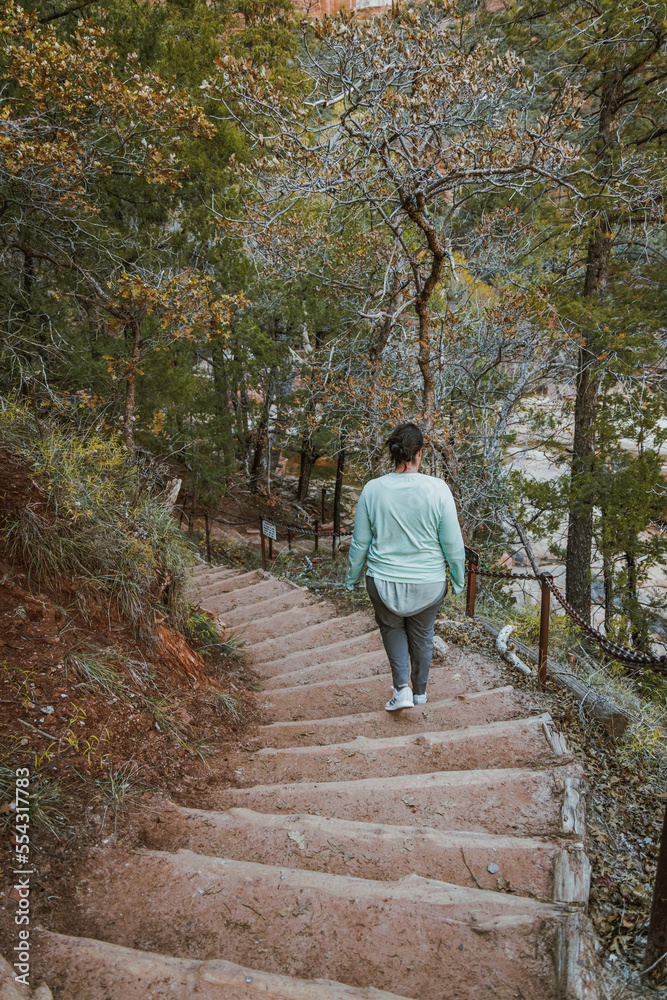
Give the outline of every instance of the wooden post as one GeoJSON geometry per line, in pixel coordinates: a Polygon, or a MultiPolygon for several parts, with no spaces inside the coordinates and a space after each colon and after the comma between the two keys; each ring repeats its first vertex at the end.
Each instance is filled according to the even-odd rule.
{"type": "Polygon", "coordinates": [[[322,486],[321,495],[321,522],[324,523],[326,522],[326,488],[322,486]]]}
{"type": "Polygon", "coordinates": [[[193,470],[192,496],[191,510],[188,523],[190,532],[194,531],[194,523],[196,515],[197,497],[197,481],[193,470]]]}
{"type": "Polygon", "coordinates": [[[210,528],[209,516],[206,512],[204,516],[205,520],[206,551],[207,561],[210,565],[211,562],[211,551],[210,528]]]}
{"type": "Polygon", "coordinates": [[[273,560],[273,541],[272,537],[269,537],[269,541],[268,554],[269,560],[273,560]]]}
{"type": "Polygon", "coordinates": [[[541,594],[540,627],[538,650],[538,672],[539,682],[542,687],[546,686],[547,676],[547,666],[549,631],[550,599],[550,588],[549,583],[553,578],[548,574],[540,574],[541,594]]]}
{"type": "Polygon", "coordinates": [[[476,550],[466,546],[465,550],[468,567],[468,574],[466,598],[466,615],[474,619],[476,594],[476,586],[477,570],[479,562],[479,556],[476,550]]]}
{"type": "Polygon", "coordinates": [[[292,536],[291,529],[287,528],[288,547],[288,551],[291,551],[292,547],[292,536]]]}
{"type": "Polygon", "coordinates": [[[319,540],[319,522],[320,521],[316,520],[314,530],[314,553],[318,552],[319,540]]]}
{"type": "Polygon", "coordinates": [[[667,806],[666,808],[663,823],[652,902],[644,964],[644,969],[648,979],[655,985],[661,984],[665,977],[667,954],[667,806]]]}
{"type": "Polygon", "coordinates": [[[260,528],[261,545],[262,567],[265,572],[267,567],[266,552],[266,542],[263,530],[263,522],[261,518],[259,522],[260,528]]]}
{"type": "Polygon", "coordinates": [[[473,563],[469,567],[467,586],[466,603],[466,616],[474,619],[476,594],[476,586],[477,568],[473,563]]]}
{"type": "Polygon", "coordinates": [[[332,558],[336,557],[338,550],[340,540],[341,526],[341,507],[343,483],[343,478],[345,465],[347,433],[344,428],[340,431],[334,497],[333,518],[332,558]]]}

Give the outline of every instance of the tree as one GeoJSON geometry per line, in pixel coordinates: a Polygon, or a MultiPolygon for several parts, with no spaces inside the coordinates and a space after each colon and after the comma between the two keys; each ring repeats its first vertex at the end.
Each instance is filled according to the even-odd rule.
{"type": "Polygon", "coordinates": [[[629,624],[630,637],[634,646],[649,653],[654,615],[650,603],[640,597],[639,588],[648,578],[650,569],[664,560],[667,548],[662,522],[667,501],[667,487],[662,471],[664,457],[661,451],[667,437],[667,430],[660,426],[665,414],[665,380],[658,370],[648,377],[626,379],[624,385],[607,377],[601,386],[600,411],[597,422],[597,465],[595,481],[595,503],[598,514],[594,528],[598,547],[603,561],[605,624],[607,631],[612,631],[619,613],[629,624]],[[635,451],[628,448],[631,441],[635,442],[635,451]]]}
{"type": "Polygon", "coordinates": [[[121,374],[126,386],[123,431],[126,448],[130,456],[134,451],[134,422],[136,418],[136,380],[149,345],[156,351],[174,339],[193,340],[203,338],[212,341],[225,336],[229,329],[234,310],[244,305],[243,298],[228,296],[216,297],[212,288],[213,280],[194,271],[186,271],[175,274],[162,273],[148,276],[120,274],[116,283],[116,292],[113,298],[104,295],[98,303],[99,307],[110,314],[129,334],[130,355],[119,361],[107,355],[110,370],[114,375],[121,374]],[[145,323],[150,316],[155,319],[150,340],[146,336],[145,323]]]}
{"type": "Polygon", "coordinates": [[[70,41],[58,38],[55,25],[40,26],[36,18],[10,3],[5,9],[0,31],[5,42],[5,90],[0,137],[0,189],[5,207],[0,222],[0,258],[4,266],[4,348],[21,371],[40,369],[59,347],[42,294],[38,312],[34,297],[47,269],[67,279],[50,293],[61,310],[63,302],[73,303],[80,291],[86,300],[93,294],[103,301],[110,297],[104,286],[108,273],[132,253],[126,233],[123,240],[103,222],[104,207],[101,190],[107,178],[131,177],[148,186],[157,185],[173,191],[181,184],[184,169],[178,158],[180,134],[211,136],[215,129],[202,110],[158,75],[140,72],[134,57],[129,56],[119,73],[118,55],[104,43],[104,30],[87,23],[78,27],[70,41]]]}
{"type": "Polygon", "coordinates": [[[597,474],[596,435],[600,386],[605,375],[624,354],[629,362],[630,347],[646,349],[664,324],[664,311],[659,302],[660,274],[664,257],[664,195],[667,176],[664,141],[667,130],[663,83],[667,76],[665,10],[664,3],[635,4],[630,0],[596,0],[592,4],[571,0],[562,3],[521,0],[495,18],[478,20],[479,31],[497,36],[501,46],[519,50],[549,96],[561,88],[575,88],[582,103],[581,158],[550,213],[542,214],[542,230],[531,247],[549,260],[554,292],[559,292],[561,314],[577,336],[577,365],[567,551],[567,599],[587,618],[591,610],[591,566],[597,474]]]}
{"type": "MultiPolygon", "coordinates": [[[[298,205],[307,204],[324,213],[332,210],[385,229],[410,281],[409,303],[416,316],[417,361],[422,379],[421,418],[430,442],[444,461],[445,473],[457,495],[459,491],[456,455],[437,415],[433,354],[432,301],[441,284],[456,271],[453,253],[453,229],[477,196],[502,190],[505,196],[532,188],[554,186],[575,154],[563,135],[576,127],[576,114],[567,87],[555,95],[549,107],[532,112],[537,83],[523,74],[521,60],[509,52],[500,58],[487,44],[468,52],[462,45],[453,15],[454,5],[412,4],[396,15],[361,23],[346,13],[305,28],[301,67],[308,93],[285,86],[280,76],[228,55],[218,60],[220,75],[215,85],[230,119],[247,135],[254,148],[267,151],[242,176],[248,188],[248,228],[268,226],[298,205]]],[[[392,249],[387,267],[385,315],[392,316],[391,293],[396,258],[392,249]]]]}

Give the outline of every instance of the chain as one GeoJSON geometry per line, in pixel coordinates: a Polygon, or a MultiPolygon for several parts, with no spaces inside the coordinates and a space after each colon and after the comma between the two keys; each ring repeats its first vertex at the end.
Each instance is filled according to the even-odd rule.
{"type": "Polygon", "coordinates": [[[552,578],[545,577],[548,586],[564,610],[589,637],[595,640],[598,645],[613,658],[627,663],[645,666],[656,667],[663,671],[667,672],[667,654],[659,657],[652,657],[647,654],[634,651],[618,644],[609,639],[585,621],[569,603],[554,583],[552,578]]]}
{"type": "MultiPolygon", "coordinates": [[[[316,533],[314,528],[279,522],[271,521],[277,528],[297,534],[307,536],[314,536],[322,533],[320,528],[316,533]]],[[[247,520],[234,522],[212,515],[208,515],[209,520],[228,526],[239,526],[256,525],[259,520],[269,520],[269,518],[262,516],[247,520]]],[[[342,531],[338,533],[337,537],[348,537],[352,535],[352,531],[342,531]]],[[[201,517],[201,514],[197,514],[196,517],[201,517]]]]}
{"type": "MultiPolygon", "coordinates": [[[[229,526],[244,526],[257,523],[257,519],[248,520],[235,522],[229,521],[222,518],[211,515],[208,514],[209,520],[229,526]]],[[[201,513],[194,516],[197,517],[202,517],[201,513]]]]}
{"type": "Polygon", "coordinates": [[[535,576],[531,574],[515,574],[504,571],[497,571],[476,569],[475,571],[477,575],[487,577],[511,580],[536,580],[535,576]]]}
{"type": "Polygon", "coordinates": [[[644,653],[637,652],[612,641],[588,623],[571,605],[557,587],[549,574],[543,574],[539,578],[532,574],[515,574],[505,571],[480,570],[470,558],[468,569],[476,575],[511,581],[518,580],[533,580],[541,584],[546,583],[567,615],[577,624],[586,635],[593,639],[602,650],[614,659],[630,664],[656,668],[662,672],[667,673],[667,655],[652,657],[644,653]]]}

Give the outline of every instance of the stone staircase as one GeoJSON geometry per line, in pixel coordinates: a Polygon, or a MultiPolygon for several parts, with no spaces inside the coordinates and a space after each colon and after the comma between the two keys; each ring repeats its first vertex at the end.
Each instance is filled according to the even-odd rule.
{"type": "Polygon", "coordinates": [[[243,627],[248,660],[262,680],[265,719],[255,749],[241,749],[227,757],[238,787],[213,787],[205,810],[166,804],[142,815],[143,850],[103,852],[77,887],[77,912],[59,926],[85,928],[86,938],[41,931],[35,963],[59,1000],[143,1000],[169,998],[210,1000],[593,1000],[597,995],[585,909],[590,869],[584,851],[584,789],[581,769],[555,731],[549,715],[536,711],[526,696],[507,685],[505,668],[484,655],[454,647],[433,667],[426,706],[391,714],[382,709],[390,690],[390,674],[373,619],[367,611],[346,614],[303,589],[259,571],[241,573],[202,566],[194,572],[199,601],[229,625],[243,627]]]}

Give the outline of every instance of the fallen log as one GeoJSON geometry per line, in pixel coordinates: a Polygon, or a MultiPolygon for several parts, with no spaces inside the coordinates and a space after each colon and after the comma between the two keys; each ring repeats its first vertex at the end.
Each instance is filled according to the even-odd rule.
{"type": "MultiPolygon", "coordinates": [[[[628,713],[617,705],[608,697],[600,694],[558,662],[549,658],[547,664],[547,675],[569,691],[586,711],[601,722],[606,731],[613,737],[618,738],[623,735],[631,721],[628,713]]],[[[523,643],[513,639],[517,651],[525,658],[536,664],[538,663],[538,654],[523,643]]],[[[492,636],[496,639],[502,630],[484,618],[476,616],[475,620],[492,636]]]]}
{"type": "Polygon", "coordinates": [[[495,648],[506,661],[525,675],[531,676],[533,672],[513,651],[509,649],[507,643],[510,635],[513,629],[513,625],[505,625],[498,633],[496,637],[495,648]]]}

